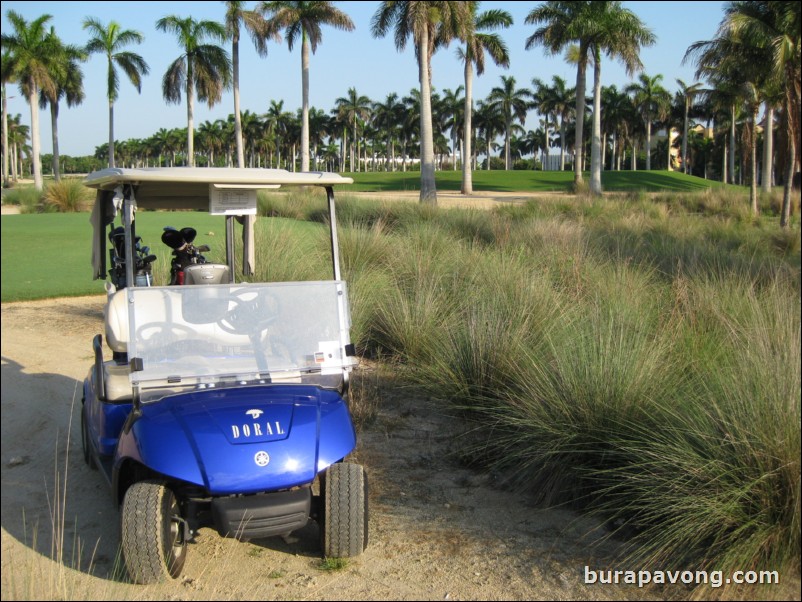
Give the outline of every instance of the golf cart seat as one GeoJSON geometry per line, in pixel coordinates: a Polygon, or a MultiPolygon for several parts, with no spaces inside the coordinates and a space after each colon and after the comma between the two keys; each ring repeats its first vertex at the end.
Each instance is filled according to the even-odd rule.
{"type": "Polygon", "coordinates": [[[217,284],[226,284],[230,282],[230,271],[228,266],[224,264],[218,264],[207,263],[186,266],[184,269],[184,285],[217,284]]]}
{"type": "MultiPolygon", "coordinates": [[[[182,307],[181,287],[145,287],[137,289],[137,317],[144,333],[140,335],[140,341],[146,341],[152,332],[158,333],[162,325],[174,325],[175,331],[186,337],[206,338],[233,347],[248,344],[248,336],[223,331],[213,322],[199,322],[186,314],[182,307]]],[[[120,401],[132,398],[128,352],[129,336],[128,289],[116,290],[109,285],[104,315],[106,343],[114,353],[114,359],[103,362],[102,351],[95,349],[96,369],[103,367],[101,371],[96,371],[96,379],[102,376],[106,401],[120,401]]],[[[210,271],[196,271],[199,277],[209,273],[226,279],[227,268],[219,271],[217,264],[208,264],[214,269],[210,271]]],[[[213,303],[214,289],[208,289],[213,303]]],[[[192,267],[203,268],[208,266],[199,265],[192,267]]],[[[207,291],[206,287],[201,287],[201,291],[207,291]]]]}

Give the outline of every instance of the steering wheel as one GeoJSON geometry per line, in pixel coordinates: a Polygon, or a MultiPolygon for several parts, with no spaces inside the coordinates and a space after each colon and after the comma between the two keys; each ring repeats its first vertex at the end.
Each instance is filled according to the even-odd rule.
{"type": "Polygon", "coordinates": [[[162,347],[180,342],[188,338],[193,339],[198,339],[198,334],[195,330],[184,324],[169,322],[149,322],[139,327],[136,332],[136,339],[147,341],[148,346],[162,347]],[[150,335],[146,333],[153,331],[150,335]]]}
{"type": "Polygon", "coordinates": [[[230,296],[229,301],[234,306],[217,322],[221,329],[228,333],[247,335],[259,334],[278,318],[279,306],[278,300],[272,295],[264,291],[258,291],[243,289],[230,296]]]}

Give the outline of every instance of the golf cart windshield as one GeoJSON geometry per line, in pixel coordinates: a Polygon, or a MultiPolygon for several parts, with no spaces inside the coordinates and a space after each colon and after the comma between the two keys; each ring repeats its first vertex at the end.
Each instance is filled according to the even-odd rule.
{"type": "Polygon", "coordinates": [[[131,323],[134,332],[128,347],[129,357],[136,358],[131,374],[132,383],[139,386],[142,401],[146,402],[180,390],[285,382],[339,385],[344,372],[357,363],[349,354],[349,319],[345,297],[345,283],[338,281],[261,284],[181,286],[135,288],[131,292],[133,297],[131,323]]]}

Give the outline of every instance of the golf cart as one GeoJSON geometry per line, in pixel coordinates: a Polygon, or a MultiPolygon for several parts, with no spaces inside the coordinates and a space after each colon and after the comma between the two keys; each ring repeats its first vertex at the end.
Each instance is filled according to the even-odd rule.
{"type": "Polygon", "coordinates": [[[367,480],[363,467],[344,461],[357,442],[346,400],[349,374],[357,362],[349,333],[349,305],[339,266],[333,186],[353,181],[330,173],[297,173],[268,169],[183,168],[107,169],[90,174],[83,183],[97,191],[92,217],[94,278],[106,278],[105,334],[93,338],[94,362],[84,383],[81,425],[83,453],[87,464],[105,477],[121,516],[121,546],[127,570],[134,583],[152,583],[181,574],[189,544],[200,527],[212,527],[222,536],[246,540],[288,535],[314,521],[319,525],[323,556],[348,557],[362,553],[368,542],[367,480]],[[331,242],[331,281],[263,283],[236,280],[237,265],[250,278],[254,259],[253,225],[257,190],[289,186],[320,186],[327,192],[331,242]],[[203,254],[209,247],[194,247],[195,229],[166,227],[162,239],[174,259],[169,283],[153,283],[152,264],[157,258],[136,234],[136,214],[142,210],[185,210],[163,216],[190,222],[198,210],[219,215],[226,232],[225,263],[209,263],[203,254]],[[234,244],[239,223],[243,224],[242,243],[234,244]],[[242,259],[235,261],[236,247],[242,247],[242,259]]]}

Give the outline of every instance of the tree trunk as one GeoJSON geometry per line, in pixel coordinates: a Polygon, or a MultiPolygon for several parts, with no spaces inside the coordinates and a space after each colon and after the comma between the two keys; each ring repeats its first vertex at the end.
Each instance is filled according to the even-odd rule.
{"type": "Polygon", "coordinates": [[[767,104],[765,114],[764,141],[763,152],[763,163],[761,188],[763,192],[767,194],[771,192],[773,183],[773,133],[774,107],[767,104]]]}
{"type": "Polygon", "coordinates": [[[9,169],[8,122],[7,97],[6,86],[3,83],[2,90],[2,142],[3,184],[2,182],[3,188],[8,188],[10,184],[9,179],[9,169]]]}
{"type": "Polygon", "coordinates": [[[239,82],[239,65],[238,42],[238,34],[233,37],[232,49],[233,71],[233,91],[234,105],[235,127],[235,133],[237,156],[237,168],[244,168],[244,151],[240,105],[239,82]]]}
{"type": "Polygon", "coordinates": [[[471,60],[466,57],[464,73],[465,87],[464,116],[462,177],[461,194],[467,195],[472,194],[473,190],[472,185],[472,171],[470,159],[472,151],[471,149],[472,139],[472,112],[473,108],[472,97],[472,86],[473,72],[471,60]]]}
{"type": "Polygon", "coordinates": [[[12,179],[15,183],[18,182],[19,176],[18,165],[18,161],[17,144],[14,142],[11,157],[11,161],[12,179]]]}
{"type": "Polygon", "coordinates": [[[647,115],[646,124],[646,171],[651,170],[651,117],[647,115]]]}
{"type": "Polygon", "coordinates": [[[187,120],[188,124],[187,133],[187,156],[186,165],[193,168],[195,164],[194,159],[194,97],[193,99],[194,88],[192,78],[192,73],[191,69],[188,69],[187,76],[187,120]]]}
{"type": "Polygon", "coordinates": [[[588,49],[583,43],[580,43],[580,60],[577,67],[576,96],[576,110],[575,143],[574,182],[576,186],[583,181],[582,169],[583,171],[582,158],[583,138],[586,80],[587,55],[588,49]]]}
{"type": "Polygon", "coordinates": [[[109,130],[108,153],[108,167],[112,168],[115,167],[114,135],[113,120],[114,111],[113,102],[109,100],[109,130]]]}
{"type": "MultiPolygon", "coordinates": [[[[606,132],[602,134],[601,141],[601,170],[603,171],[607,170],[606,164],[607,152],[607,138],[608,134],[606,132]]],[[[611,161],[612,164],[612,158],[611,161]]]]}
{"type": "MultiPolygon", "coordinates": [[[[542,160],[541,171],[545,171],[546,167],[546,163],[550,154],[549,126],[549,119],[547,114],[544,118],[545,140],[545,158],[542,160]]],[[[533,161],[534,163],[534,156],[533,161]]]]}
{"type": "Polygon", "coordinates": [[[347,139],[347,128],[343,125],[343,135],[341,141],[340,164],[340,171],[344,173],[346,164],[345,155],[348,148],[347,139]]]}
{"type": "Polygon", "coordinates": [[[430,72],[430,62],[431,58],[429,50],[428,29],[423,26],[419,44],[418,52],[419,62],[419,77],[421,89],[421,114],[420,119],[421,141],[421,179],[420,202],[425,204],[437,206],[437,198],[435,176],[431,97],[430,72]]]}
{"type": "Polygon", "coordinates": [[[788,137],[788,148],[784,178],[783,198],[780,224],[782,228],[787,228],[790,222],[791,204],[791,199],[793,187],[793,179],[796,163],[796,153],[797,151],[794,137],[790,131],[788,137]]]}
{"type": "Polygon", "coordinates": [[[671,138],[671,128],[667,123],[666,127],[667,147],[667,171],[672,171],[671,158],[671,145],[672,147],[671,138]]]}
{"type": "Polygon", "coordinates": [[[601,98],[601,54],[597,47],[595,51],[594,62],[593,108],[592,134],[591,145],[591,173],[590,190],[591,194],[598,196],[602,195],[601,176],[601,98]]]}
{"type": "Polygon", "coordinates": [[[505,117],[505,143],[504,147],[505,151],[505,170],[508,171],[511,169],[511,159],[510,144],[512,117],[513,116],[509,115],[505,117]]]}
{"type": "Polygon", "coordinates": [[[688,174],[687,159],[688,124],[689,120],[689,108],[690,100],[686,93],[685,98],[683,132],[681,152],[682,158],[682,167],[683,173],[688,174]]]}
{"type": "Polygon", "coordinates": [[[52,145],[53,149],[52,158],[52,169],[55,181],[57,182],[61,180],[60,167],[60,158],[58,142],[58,102],[51,102],[50,106],[52,129],[52,145]]]}
{"type": "Polygon", "coordinates": [[[730,142],[729,159],[729,176],[731,184],[735,184],[735,161],[736,125],[735,123],[736,109],[735,105],[732,105],[731,110],[730,142]]]}
{"type": "Polygon", "coordinates": [[[618,133],[614,132],[612,137],[612,141],[610,171],[617,170],[617,164],[618,166],[617,158],[617,154],[619,151],[617,141],[617,134],[618,133]]]}
{"type": "Polygon", "coordinates": [[[33,85],[28,98],[31,109],[31,144],[32,150],[31,154],[32,160],[32,169],[35,188],[41,191],[43,188],[43,181],[41,168],[40,147],[40,134],[39,111],[38,105],[39,95],[37,86],[33,85]]]}
{"type": "Polygon", "coordinates": [[[350,152],[351,170],[353,174],[357,171],[356,162],[356,141],[357,135],[356,116],[354,116],[353,130],[353,134],[351,143],[350,148],[350,152]]]}
{"type": "Polygon", "coordinates": [[[751,160],[751,174],[750,199],[752,211],[752,215],[756,218],[759,214],[759,208],[757,190],[758,169],[757,156],[757,130],[758,112],[759,106],[755,105],[753,109],[751,123],[752,126],[749,139],[751,160]]]}
{"type": "Polygon", "coordinates": [[[310,136],[309,129],[309,65],[310,61],[309,52],[309,42],[307,38],[306,31],[302,29],[302,45],[301,49],[302,65],[302,116],[301,139],[301,172],[308,172],[310,167],[309,148],[310,144],[309,140],[310,136]]]}

